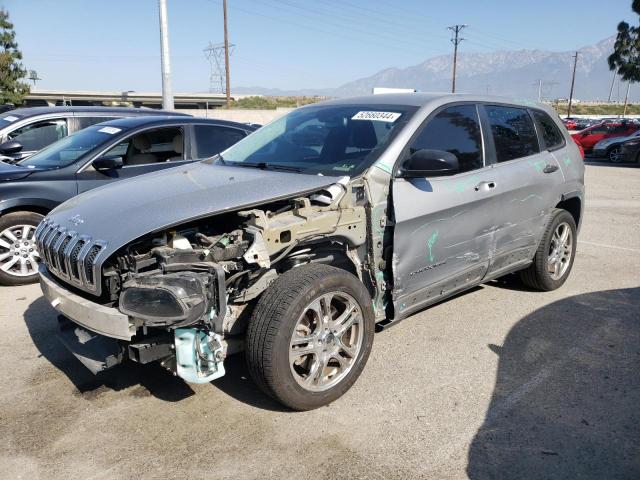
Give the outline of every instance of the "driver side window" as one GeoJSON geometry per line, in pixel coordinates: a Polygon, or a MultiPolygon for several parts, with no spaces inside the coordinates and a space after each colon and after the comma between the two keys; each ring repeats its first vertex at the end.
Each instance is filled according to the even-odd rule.
{"type": "Polygon", "coordinates": [[[429,120],[409,146],[409,156],[422,149],[446,151],[453,154],[458,158],[459,166],[459,173],[470,171],[484,167],[482,148],[482,141],[477,110],[475,105],[458,105],[444,109],[429,120]]]}

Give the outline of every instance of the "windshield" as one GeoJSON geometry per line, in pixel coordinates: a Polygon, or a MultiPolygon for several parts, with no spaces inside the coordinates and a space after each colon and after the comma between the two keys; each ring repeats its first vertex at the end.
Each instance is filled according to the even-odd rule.
{"type": "Polygon", "coordinates": [[[86,153],[114,138],[119,133],[124,129],[115,127],[96,125],[82,130],[76,133],[66,137],[41,150],[35,154],[20,162],[20,165],[32,168],[44,168],[49,169],[65,167],[73,163],[86,153]]]}
{"type": "Polygon", "coordinates": [[[354,176],[360,174],[374,162],[416,111],[417,107],[402,105],[333,105],[308,107],[298,109],[258,130],[223,152],[217,161],[224,164],[288,170],[304,173],[334,176],[341,175],[354,176]]]}

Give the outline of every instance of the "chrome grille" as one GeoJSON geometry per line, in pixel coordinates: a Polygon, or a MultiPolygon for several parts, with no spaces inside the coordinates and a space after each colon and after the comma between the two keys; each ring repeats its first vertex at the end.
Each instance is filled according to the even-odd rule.
{"type": "Polygon", "coordinates": [[[101,290],[100,273],[97,269],[97,261],[107,242],[95,240],[88,236],[79,234],[75,231],[71,231],[46,219],[37,227],[35,238],[40,257],[50,272],[69,283],[86,291],[99,295],[101,290]]]}

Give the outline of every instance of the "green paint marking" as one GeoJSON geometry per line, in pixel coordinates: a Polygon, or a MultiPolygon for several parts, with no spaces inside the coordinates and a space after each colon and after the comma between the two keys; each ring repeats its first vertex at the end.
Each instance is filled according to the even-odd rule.
{"type": "Polygon", "coordinates": [[[566,156],[564,159],[564,163],[566,167],[567,166],[571,165],[572,161],[570,158],[571,157],[566,156]]]}
{"type": "Polygon", "coordinates": [[[438,238],[438,234],[439,234],[438,230],[435,230],[433,234],[429,237],[428,241],[429,259],[430,262],[434,262],[435,258],[433,255],[433,253],[432,249],[438,238]]]}
{"type": "Polygon", "coordinates": [[[379,162],[374,165],[374,166],[387,173],[391,174],[392,172],[392,166],[390,166],[383,162],[379,162]]]}
{"type": "Polygon", "coordinates": [[[535,169],[538,172],[542,172],[543,169],[546,165],[546,161],[542,160],[539,160],[534,162],[532,161],[529,162],[535,169]]]}

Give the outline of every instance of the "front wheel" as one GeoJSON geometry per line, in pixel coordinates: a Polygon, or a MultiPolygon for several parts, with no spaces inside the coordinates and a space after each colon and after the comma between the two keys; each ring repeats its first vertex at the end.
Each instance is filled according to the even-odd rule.
{"type": "Polygon", "coordinates": [[[570,273],[575,256],[577,238],[576,225],[573,216],[565,210],[559,209],[554,209],[537,250],[532,264],[520,273],[522,281],[530,287],[538,290],[547,291],[555,290],[564,284],[570,273]]]}
{"type": "Polygon", "coordinates": [[[33,212],[13,212],[0,217],[0,285],[9,286],[22,285],[36,282],[38,269],[37,260],[39,256],[37,251],[34,237],[36,228],[44,216],[33,212]]]}
{"type": "Polygon", "coordinates": [[[354,383],[362,371],[372,348],[375,323],[371,299],[364,285],[355,276],[341,269],[324,265],[311,264],[295,268],[282,275],[263,293],[252,314],[247,333],[246,358],[252,378],[263,391],[293,410],[308,410],[329,404],[344,394],[354,383]]]}

